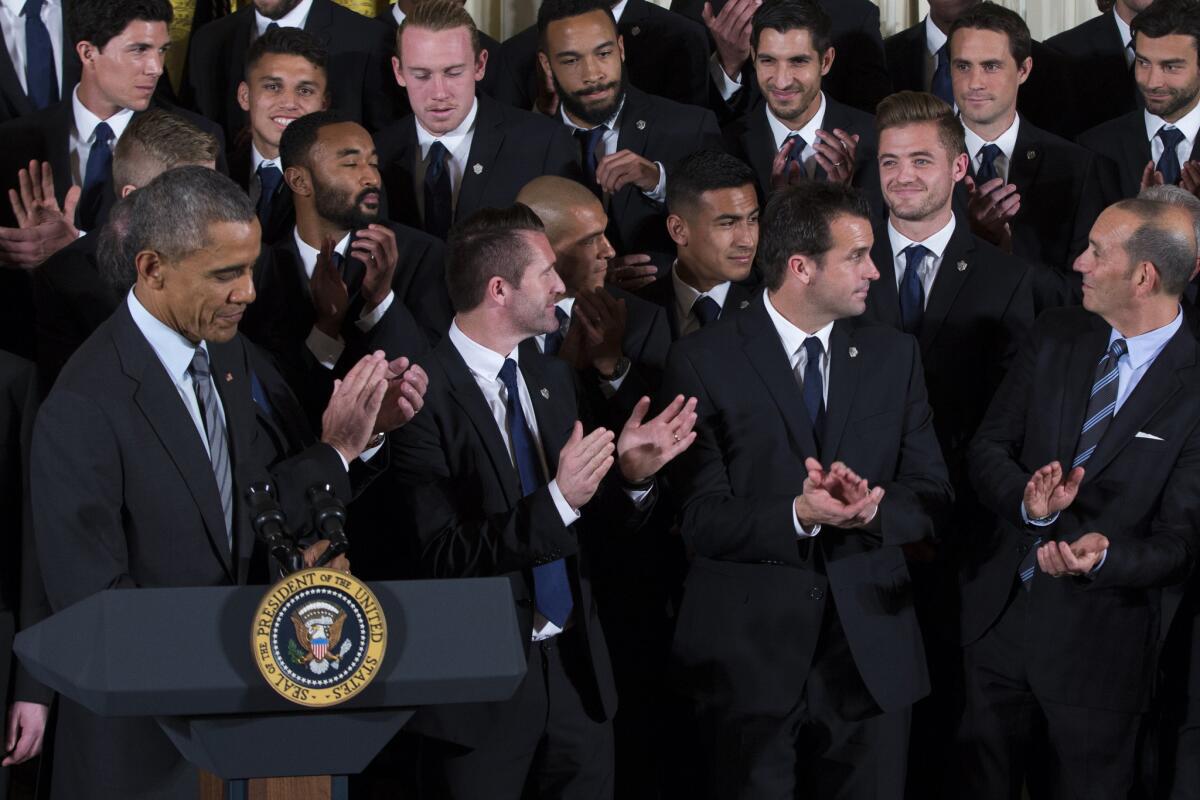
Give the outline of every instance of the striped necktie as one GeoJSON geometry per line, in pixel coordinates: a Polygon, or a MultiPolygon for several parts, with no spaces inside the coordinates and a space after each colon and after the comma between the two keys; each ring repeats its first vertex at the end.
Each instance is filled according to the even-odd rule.
{"type": "Polygon", "coordinates": [[[208,355],[204,347],[197,347],[189,368],[207,438],[210,458],[222,505],[227,537],[231,555],[233,551],[232,537],[233,485],[225,423],[218,405],[215,388],[212,383],[208,355]]]}

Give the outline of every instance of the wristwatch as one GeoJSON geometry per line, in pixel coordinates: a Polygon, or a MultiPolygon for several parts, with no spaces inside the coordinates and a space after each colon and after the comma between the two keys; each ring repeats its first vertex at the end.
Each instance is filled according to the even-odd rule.
{"type": "Polygon", "coordinates": [[[369,451],[382,445],[386,438],[386,432],[378,432],[368,440],[365,451],[369,451]]]}
{"type": "Polygon", "coordinates": [[[616,362],[613,372],[607,375],[597,371],[598,376],[604,381],[611,382],[621,379],[627,374],[631,366],[631,362],[629,358],[622,356],[616,362]]]}

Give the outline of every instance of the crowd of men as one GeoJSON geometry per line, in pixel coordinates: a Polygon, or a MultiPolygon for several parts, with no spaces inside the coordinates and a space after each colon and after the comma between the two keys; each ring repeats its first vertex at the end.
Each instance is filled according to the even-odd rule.
{"type": "MultiPolygon", "coordinates": [[[[508,577],[528,671],[508,701],[425,708],[351,785],[352,796],[473,800],[533,798],[1064,798],[1200,799],[1200,162],[1200,0],[1109,0],[1089,22],[1038,43],[1019,14],[990,1],[931,0],[924,20],[884,41],[870,0],[674,0],[669,11],[644,0],[542,0],[535,25],[500,43],[480,32],[460,0],[401,0],[374,21],[327,0],[258,0],[194,28],[176,93],[163,73],[174,9],[168,0],[0,0],[0,273],[0,369],[4,510],[11,536],[0,584],[0,640],[103,589],[268,584],[280,574],[251,526],[247,487],[269,480],[311,566],[330,545],[306,526],[304,489],[319,482],[348,505],[349,552],[330,563],[370,580],[508,577]]],[[[54,798],[194,798],[199,778],[152,719],[106,718],[44,687],[5,652],[5,767],[40,757],[41,789],[54,798]]]]}

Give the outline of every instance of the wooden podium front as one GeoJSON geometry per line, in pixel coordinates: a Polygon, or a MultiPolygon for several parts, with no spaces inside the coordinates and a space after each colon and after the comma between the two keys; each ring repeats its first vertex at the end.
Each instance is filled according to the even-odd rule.
{"type": "MultiPolygon", "coordinates": [[[[319,777],[297,777],[262,779],[253,779],[247,782],[248,788],[245,800],[331,800],[331,778],[327,776],[319,777]]],[[[225,791],[225,782],[210,773],[201,771],[200,776],[200,800],[235,800],[228,797],[225,791]]]]}

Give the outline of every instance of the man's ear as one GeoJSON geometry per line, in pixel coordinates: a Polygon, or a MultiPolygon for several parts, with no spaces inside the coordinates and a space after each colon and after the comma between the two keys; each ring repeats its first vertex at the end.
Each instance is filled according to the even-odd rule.
{"type": "Polygon", "coordinates": [[[245,81],[241,81],[238,86],[236,95],[238,104],[243,111],[250,112],[249,86],[245,81]]]}
{"type": "Polygon", "coordinates": [[[307,197],[313,194],[311,178],[307,169],[293,165],[284,170],[284,179],[289,188],[292,190],[293,194],[307,197]]]}
{"type": "Polygon", "coordinates": [[[688,243],[688,226],[686,221],[680,216],[676,214],[669,214],[666,222],[668,234],[676,245],[680,247],[686,247],[688,243]]]}
{"type": "Polygon", "coordinates": [[[153,290],[158,290],[162,288],[165,265],[158,252],[151,250],[143,250],[136,254],[134,262],[137,272],[138,282],[146,285],[153,290]]]}

